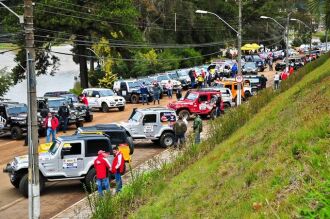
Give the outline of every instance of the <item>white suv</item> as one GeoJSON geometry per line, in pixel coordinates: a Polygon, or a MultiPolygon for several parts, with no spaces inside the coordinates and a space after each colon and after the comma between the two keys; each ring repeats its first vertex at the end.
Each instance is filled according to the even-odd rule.
{"type": "Polygon", "coordinates": [[[97,108],[101,110],[100,111],[104,112],[108,112],[110,108],[118,108],[120,112],[121,111],[124,111],[126,102],[124,98],[120,96],[117,96],[111,89],[99,88],[89,88],[83,90],[83,94],[87,94],[86,95],[88,101],[89,107],[93,108],[97,108]]]}

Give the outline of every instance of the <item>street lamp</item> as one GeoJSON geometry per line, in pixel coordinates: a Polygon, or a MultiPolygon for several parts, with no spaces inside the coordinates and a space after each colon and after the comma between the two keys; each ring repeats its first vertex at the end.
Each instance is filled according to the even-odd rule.
{"type": "Polygon", "coordinates": [[[312,27],[311,27],[302,21],[298,19],[294,18],[289,19],[292,21],[296,21],[303,24],[305,27],[309,29],[310,33],[310,43],[309,48],[310,46],[309,51],[309,56],[311,55],[312,45],[312,34],[313,30],[312,27]]]}
{"type": "MultiPolygon", "coordinates": [[[[241,46],[242,42],[241,35],[241,16],[242,18],[241,10],[242,4],[241,6],[241,1],[239,1],[239,29],[238,31],[234,28],[227,22],[218,15],[212,12],[207,11],[203,10],[196,10],[195,13],[200,14],[211,14],[215,16],[224,23],[232,30],[237,34],[238,42],[238,75],[241,76],[242,76],[241,69],[241,46]]],[[[240,105],[241,103],[241,82],[238,82],[237,85],[237,105],[240,105]]]]}
{"type": "Polygon", "coordinates": [[[260,16],[261,19],[269,19],[273,21],[279,25],[284,31],[284,36],[286,43],[286,69],[288,72],[289,66],[289,59],[288,61],[289,53],[289,41],[288,37],[289,33],[288,34],[289,30],[289,19],[290,21],[289,17],[291,13],[289,13],[288,16],[287,23],[286,27],[285,27],[276,20],[273,18],[266,16],[260,16]]]}

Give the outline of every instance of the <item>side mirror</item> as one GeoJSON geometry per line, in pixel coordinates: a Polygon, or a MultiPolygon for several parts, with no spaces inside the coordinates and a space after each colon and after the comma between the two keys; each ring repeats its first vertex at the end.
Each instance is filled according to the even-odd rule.
{"type": "Polygon", "coordinates": [[[99,95],[95,95],[96,98],[100,98],[100,96],[99,95]]]}

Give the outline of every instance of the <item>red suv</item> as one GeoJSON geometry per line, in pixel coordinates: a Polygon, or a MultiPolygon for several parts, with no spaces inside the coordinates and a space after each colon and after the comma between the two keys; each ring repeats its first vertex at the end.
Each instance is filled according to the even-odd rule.
{"type": "Polygon", "coordinates": [[[188,91],[183,100],[172,102],[168,104],[168,107],[176,111],[177,115],[181,115],[188,120],[193,114],[197,114],[203,117],[208,117],[208,115],[211,119],[215,118],[216,114],[215,98],[217,94],[222,94],[218,91],[216,91],[210,90],[212,91],[202,90],[199,90],[195,91],[188,91]]]}

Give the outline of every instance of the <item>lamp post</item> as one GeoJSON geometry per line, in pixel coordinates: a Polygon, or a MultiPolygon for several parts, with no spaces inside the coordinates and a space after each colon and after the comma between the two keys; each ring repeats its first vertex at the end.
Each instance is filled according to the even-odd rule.
{"type": "Polygon", "coordinates": [[[312,27],[311,27],[302,21],[298,19],[294,18],[289,19],[292,21],[296,21],[302,24],[307,28],[309,29],[310,33],[310,40],[309,45],[310,43],[309,48],[309,56],[311,55],[312,45],[312,35],[313,31],[312,27]]]}
{"type": "MultiPolygon", "coordinates": [[[[218,15],[212,12],[207,11],[203,10],[196,10],[195,13],[200,14],[211,14],[215,16],[224,23],[233,31],[237,34],[238,42],[238,75],[241,76],[242,76],[241,67],[241,46],[242,42],[241,33],[241,19],[242,15],[241,10],[242,5],[241,4],[241,0],[239,0],[239,29],[238,31],[234,28],[227,22],[218,15]]],[[[237,85],[237,97],[236,104],[239,105],[241,104],[241,82],[238,82],[237,85]]]]}
{"type": "Polygon", "coordinates": [[[286,42],[286,69],[288,72],[289,66],[289,59],[288,61],[289,53],[289,38],[288,40],[289,32],[289,25],[290,17],[291,13],[288,13],[287,22],[287,23],[285,27],[276,20],[274,18],[266,16],[260,16],[261,19],[269,19],[273,21],[279,25],[284,31],[284,38],[286,42]]]}

